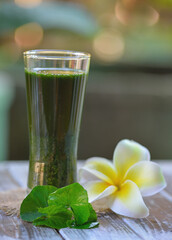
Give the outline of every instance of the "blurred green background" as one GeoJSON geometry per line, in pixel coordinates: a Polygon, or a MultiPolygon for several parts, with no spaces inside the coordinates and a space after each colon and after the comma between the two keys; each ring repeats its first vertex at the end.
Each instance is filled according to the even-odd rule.
{"type": "Polygon", "coordinates": [[[119,140],[127,138],[137,141],[149,148],[153,159],[172,159],[172,40],[172,0],[86,0],[68,0],[63,1],[39,0],[24,0],[4,1],[0,0],[0,7],[0,160],[25,160],[29,158],[29,153],[27,119],[24,70],[22,52],[31,49],[64,49],[90,52],[92,56],[90,73],[87,88],[80,137],[78,159],[85,159],[92,156],[112,157],[114,148],[119,140]]]}

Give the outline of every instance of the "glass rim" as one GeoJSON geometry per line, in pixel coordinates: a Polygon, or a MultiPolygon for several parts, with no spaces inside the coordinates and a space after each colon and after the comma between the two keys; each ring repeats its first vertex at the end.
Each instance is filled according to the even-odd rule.
{"type": "Polygon", "coordinates": [[[37,49],[33,50],[30,50],[23,52],[24,57],[26,57],[36,59],[59,60],[70,60],[83,59],[87,59],[91,57],[91,54],[84,52],[68,50],[64,50],[48,49],[37,49]]]}

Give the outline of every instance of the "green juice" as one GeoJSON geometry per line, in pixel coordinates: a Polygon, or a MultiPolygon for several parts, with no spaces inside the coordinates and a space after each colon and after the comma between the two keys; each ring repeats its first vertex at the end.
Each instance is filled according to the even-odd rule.
{"type": "Polygon", "coordinates": [[[70,184],[76,181],[76,170],[77,150],[79,133],[84,97],[87,75],[80,71],[57,69],[38,69],[38,68],[31,71],[25,71],[26,77],[27,102],[28,112],[30,150],[30,160],[28,186],[30,189],[37,185],[52,185],[60,187],[70,184]]]}

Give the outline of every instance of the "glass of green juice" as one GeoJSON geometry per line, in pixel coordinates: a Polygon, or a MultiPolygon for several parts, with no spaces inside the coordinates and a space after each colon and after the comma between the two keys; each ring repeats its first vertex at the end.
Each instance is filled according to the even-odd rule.
{"type": "Polygon", "coordinates": [[[62,187],[77,181],[76,165],[77,157],[78,140],[83,106],[86,85],[90,61],[90,54],[81,52],[61,50],[32,50],[24,52],[24,58],[26,82],[27,103],[29,132],[29,164],[28,185],[28,189],[32,189],[34,186],[41,185],[53,185],[57,187],[62,187]]]}

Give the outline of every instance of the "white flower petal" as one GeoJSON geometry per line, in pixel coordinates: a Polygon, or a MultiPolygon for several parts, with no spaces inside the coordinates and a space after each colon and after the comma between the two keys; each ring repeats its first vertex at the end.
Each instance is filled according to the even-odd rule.
{"type": "Polygon", "coordinates": [[[114,163],[118,176],[122,181],[122,179],[128,169],[133,165],[138,162],[143,161],[149,161],[150,159],[150,153],[148,149],[136,142],[131,140],[123,139],[125,140],[121,140],[117,145],[114,152],[113,159],[114,163]]]}
{"type": "Polygon", "coordinates": [[[77,178],[79,182],[81,185],[86,183],[90,181],[97,181],[98,179],[96,176],[86,170],[86,171],[81,168],[80,168],[78,172],[78,177],[77,178]]]}
{"type": "Polygon", "coordinates": [[[141,192],[142,196],[150,196],[155,194],[162,190],[162,189],[166,187],[166,183],[160,167],[159,165],[153,162],[139,162],[132,166],[131,167],[126,174],[125,179],[128,179],[136,183],[139,188],[141,192]]]}
{"type": "Polygon", "coordinates": [[[118,188],[112,185],[109,185],[109,184],[103,181],[91,181],[84,185],[84,186],[88,193],[89,201],[89,202],[93,202],[100,199],[104,198],[115,192],[117,189],[118,188]]]}
{"type": "Polygon", "coordinates": [[[85,164],[81,169],[81,171],[84,170],[94,175],[98,178],[110,184],[113,184],[115,179],[116,179],[116,173],[113,164],[108,160],[104,158],[94,157],[89,159],[88,159],[85,164]]]}
{"type": "Polygon", "coordinates": [[[122,186],[121,184],[121,188],[109,197],[109,208],[116,213],[122,215],[129,217],[137,218],[141,218],[146,217],[149,215],[149,211],[144,202],[140,193],[139,189],[135,183],[129,180],[126,180],[122,186]],[[111,201],[110,199],[111,197],[111,201]]]}

